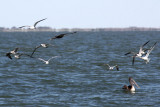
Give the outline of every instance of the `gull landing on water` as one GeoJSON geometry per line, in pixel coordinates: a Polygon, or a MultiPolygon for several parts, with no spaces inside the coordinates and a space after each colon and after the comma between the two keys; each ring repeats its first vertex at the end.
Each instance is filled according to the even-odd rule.
{"type": "Polygon", "coordinates": [[[109,68],[109,70],[113,70],[116,66],[116,70],[119,71],[119,67],[117,65],[113,66],[108,65],[110,64],[104,64],[107,65],[109,68]]]}
{"type": "Polygon", "coordinates": [[[130,85],[129,86],[125,85],[122,87],[122,89],[133,92],[134,90],[135,92],[135,88],[134,85],[135,85],[139,88],[140,88],[136,82],[131,78],[133,77],[129,77],[129,81],[130,85]]]}
{"type": "Polygon", "coordinates": [[[40,22],[46,20],[47,18],[40,20],[36,22],[35,22],[33,26],[22,26],[18,28],[25,28],[26,27],[30,29],[36,29],[36,25],[40,22]]]}
{"type": "Polygon", "coordinates": [[[150,60],[150,58],[148,58],[151,52],[154,48],[157,43],[157,41],[147,52],[145,56],[139,57],[142,59],[146,62],[146,65],[150,60]]]}
{"type": "Polygon", "coordinates": [[[42,61],[46,64],[49,64],[49,62],[51,59],[59,57],[60,56],[53,56],[55,57],[51,57],[49,60],[45,60],[41,58],[37,58],[42,61]]]}

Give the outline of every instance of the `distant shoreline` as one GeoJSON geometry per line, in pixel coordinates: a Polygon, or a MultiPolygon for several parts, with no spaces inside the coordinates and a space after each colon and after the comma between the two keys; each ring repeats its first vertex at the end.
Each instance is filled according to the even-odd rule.
{"type": "Polygon", "coordinates": [[[118,28],[70,28],[72,29],[67,28],[55,29],[48,27],[38,27],[38,28],[34,30],[26,29],[20,29],[15,27],[9,28],[0,27],[0,32],[69,32],[78,31],[89,32],[94,31],[92,32],[105,31],[160,31],[160,28],[156,28],[142,27],[134,27],[118,28]]]}

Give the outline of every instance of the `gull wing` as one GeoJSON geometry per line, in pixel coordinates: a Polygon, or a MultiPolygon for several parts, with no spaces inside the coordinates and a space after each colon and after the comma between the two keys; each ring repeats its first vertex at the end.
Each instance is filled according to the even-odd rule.
{"type": "Polygon", "coordinates": [[[19,54],[18,52],[19,56],[30,56],[30,55],[22,53],[19,54]]]}
{"type": "Polygon", "coordinates": [[[148,57],[151,52],[154,48],[157,43],[157,41],[147,52],[146,57],[148,57]]]}
{"type": "Polygon", "coordinates": [[[136,54],[133,52],[129,52],[125,54],[124,55],[132,54],[136,54]]]}
{"type": "Polygon", "coordinates": [[[145,49],[144,52],[145,52],[151,49],[145,49]]]}
{"type": "Polygon", "coordinates": [[[109,67],[111,66],[108,64],[104,64],[107,65],[109,67]]]}
{"type": "Polygon", "coordinates": [[[16,53],[17,52],[19,48],[15,48],[13,51],[16,53]]]}
{"type": "Polygon", "coordinates": [[[35,21],[34,27],[40,22],[47,19],[47,18],[40,20],[36,22],[35,21]]]}
{"type": "Polygon", "coordinates": [[[67,33],[65,34],[72,34],[77,33],[76,30],[75,32],[67,33]]]}
{"type": "Polygon", "coordinates": [[[31,26],[26,26],[28,25],[24,26],[18,27],[20,28],[29,27],[31,26]]]}
{"type": "Polygon", "coordinates": [[[51,44],[47,44],[50,46],[56,47],[54,46],[56,45],[51,44]]]}
{"type": "Polygon", "coordinates": [[[38,46],[35,48],[30,56],[31,57],[32,57],[36,50],[41,47],[41,46],[42,45],[38,46]]]}
{"type": "Polygon", "coordinates": [[[53,56],[55,57],[51,57],[48,61],[52,60],[51,59],[59,57],[60,56],[53,56]]]}
{"type": "Polygon", "coordinates": [[[141,46],[143,49],[144,46],[150,42],[150,40],[148,41],[141,46]]]}
{"type": "MultiPolygon", "coordinates": [[[[139,53],[142,53],[143,52],[143,47],[150,42],[150,40],[145,43],[140,47],[139,53]]],[[[145,52],[145,51],[144,52],[145,52]]]]}
{"type": "Polygon", "coordinates": [[[44,62],[47,62],[43,59],[41,58],[37,58],[40,60],[44,62]]]}
{"type": "Polygon", "coordinates": [[[6,53],[6,56],[11,59],[12,59],[11,54],[12,53],[6,53]]]}
{"type": "Polygon", "coordinates": [[[58,39],[63,37],[67,34],[60,34],[56,36],[50,39],[50,40],[57,39],[58,37],[58,39]]]}

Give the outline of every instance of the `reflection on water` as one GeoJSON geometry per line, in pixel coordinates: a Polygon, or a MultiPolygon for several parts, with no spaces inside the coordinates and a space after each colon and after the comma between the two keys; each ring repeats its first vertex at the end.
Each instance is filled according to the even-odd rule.
{"type": "Polygon", "coordinates": [[[45,106],[115,106],[160,106],[159,98],[160,84],[159,86],[160,81],[159,77],[160,73],[159,60],[160,54],[159,43],[150,55],[151,60],[149,64],[145,64],[143,60],[137,58],[135,61],[135,66],[132,66],[132,58],[124,56],[125,53],[131,51],[138,51],[139,47],[140,46],[147,41],[150,40],[148,47],[152,46],[157,41],[159,41],[160,32],[78,32],[73,35],[65,36],[64,38],[51,41],[48,40],[61,32],[57,33],[49,32],[6,32],[0,32],[0,53],[1,51],[0,60],[0,98],[0,105],[7,106],[38,106],[36,105],[45,106]],[[42,43],[51,43],[56,47],[40,48],[34,54],[35,59],[24,56],[20,59],[15,59],[11,60],[5,56],[5,53],[15,49],[15,47],[19,47],[19,52],[31,54],[35,47],[42,43]],[[127,81],[131,75],[142,88],[137,88],[135,93],[123,91],[122,86],[129,83],[127,81]],[[61,56],[54,59],[47,65],[35,58],[41,58],[48,59],[54,56],[61,56]],[[108,64],[114,65],[118,65],[120,70],[118,71],[114,70],[110,70],[103,64],[108,64]]]}

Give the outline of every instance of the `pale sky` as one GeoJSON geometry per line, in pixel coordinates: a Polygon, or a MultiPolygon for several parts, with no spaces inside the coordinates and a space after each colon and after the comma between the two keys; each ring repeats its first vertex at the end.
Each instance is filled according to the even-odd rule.
{"type": "Polygon", "coordinates": [[[33,25],[34,23],[35,22],[44,18],[48,19],[40,23],[36,26],[46,26],[54,28],[95,28],[118,27],[128,27],[132,26],[143,27],[160,27],[160,0],[1,0],[0,3],[0,27],[8,27],[10,28],[14,26],[17,27],[25,25],[33,25]]]}

